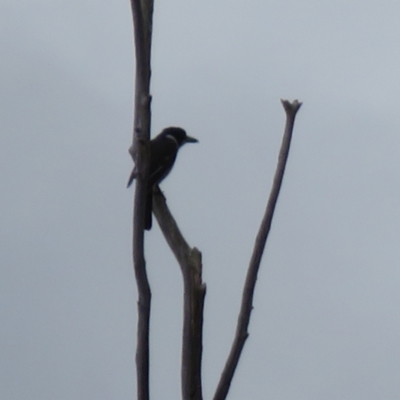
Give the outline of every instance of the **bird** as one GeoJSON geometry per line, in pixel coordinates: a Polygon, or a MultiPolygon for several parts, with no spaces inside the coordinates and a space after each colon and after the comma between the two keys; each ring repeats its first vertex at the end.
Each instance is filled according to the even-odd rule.
{"type": "MultiPolygon", "coordinates": [[[[175,162],[179,150],[185,143],[196,143],[199,141],[195,138],[187,135],[186,131],[179,127],[169,127],[162,130],[163,131],[150,141],[150,153],[149,174],[145,210],[145,229],[150,230],[152,226],[152,204],[153,188],[166,178],[166,177],[170,172],[175,162]]],[[[127,186],[128,188],[136,177],[136,168],[134,168],[128,180],[127,186]]]]}

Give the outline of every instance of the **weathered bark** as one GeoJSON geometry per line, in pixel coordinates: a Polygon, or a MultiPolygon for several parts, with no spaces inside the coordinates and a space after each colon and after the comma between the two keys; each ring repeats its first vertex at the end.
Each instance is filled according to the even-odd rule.
{"type": "Polygon", "coordinates": [[[153,210],[158,222],[167,242],[175,256],[180,266],[183,278],[184,288],[184,314],[182,348],[182,367],[181,371],[182,387],[182,396],[184,400],[202,400],[202,394],[201,367],[202,355],[203,310],[206,287],[202,280],[202,269],[201,254],[199,250],[189,246],[180,231],[166,204],[165,198],[158,187],[153,197],[153,210]]]}
{"type": "Polygon", "coordinates": [[[260,265],[265,246],[271,226],[275,208],[278,198],[282,183],[289,152],[296,114],[302,104],[296,100],[292,103],[285,100],[282,103],[286,113],[286,124],[274,179],[265,213],[258,232],[248,270],[242,296],[241,308],[238,319],[235,337],[227,360],[214,396],[214,400],[222,400],[226,399],[232,380],[246,340],[249,334],[248,329],[252,308],[255,286],[260,265]]]}
{"type": "Polygon", "coordinates": [[[133,141],[130,152],[134,160],[137,173],[136,178],[133,218],[133,259],[135,275],[138,289],[138,315],[136,361],[137,375],[137,400],[149,400],[149,332],[151,297],[150,287],[147,276],[144,252],[144,230],[145,200],[148,178],[148,144],[150,136],[151,113],[150,106],[150,82],[151,70],[150,65],[153,0],[131,0],[132,11],[134,23],[134,34],[136,63],[134,121],[133,141]]]}

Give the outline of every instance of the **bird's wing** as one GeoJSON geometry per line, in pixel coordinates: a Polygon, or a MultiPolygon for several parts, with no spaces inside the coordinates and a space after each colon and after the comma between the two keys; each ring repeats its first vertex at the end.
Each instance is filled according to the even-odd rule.
{"type": "Polygon", "coordinates": [[[150,187],[156,184],[158,184],[167,176],[170,171],[171,170],[176,158],[176,153],[172,153],[174,154],[165,155],[160,161],[163,163],[155,165],[154,168],[151,168],[149,180],[149,185],[150,187]]]}
{"type": "Polygon", "coordinates": [[[160,183],[169,173],[175,161],[178,149],[178,147],[174,141],[166,140],[160,142],[155,140],[151,143],[150,162],[150,169],[149,186],[151,187],[156,184],[160,183]]]}
{"type": "MultiPolygon", "coordinates": [[[[150,142],[150,155],[149,188],[161,182],[169,173],[175,161],[179,147],[177,144],[176,140],[171,140],[157,137],[150,142]]],[[[127,186],[129,187],[137,175],[136,167],[130,175],[127,186]]]]}

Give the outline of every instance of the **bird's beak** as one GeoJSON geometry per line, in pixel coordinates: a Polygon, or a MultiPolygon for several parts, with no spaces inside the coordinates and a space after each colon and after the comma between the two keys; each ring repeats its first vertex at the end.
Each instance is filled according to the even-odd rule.
{"type": "Polygon", "coordinates": [[[189,136],[186,136],[185,141],[185,143],[197,143],[198,141],[197,139],[189,136]]]}

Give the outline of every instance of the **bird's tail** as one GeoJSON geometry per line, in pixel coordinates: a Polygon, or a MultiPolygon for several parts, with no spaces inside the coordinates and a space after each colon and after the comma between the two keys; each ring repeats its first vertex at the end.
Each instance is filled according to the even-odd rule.
{"type": "Polygon", "coordinates": [[[149,190],[149,192],[146,197],[145,214],[145,228],[146,230],[150,230],[152,226],[152,201],[153,199],[152,190],[149,190]]]}

